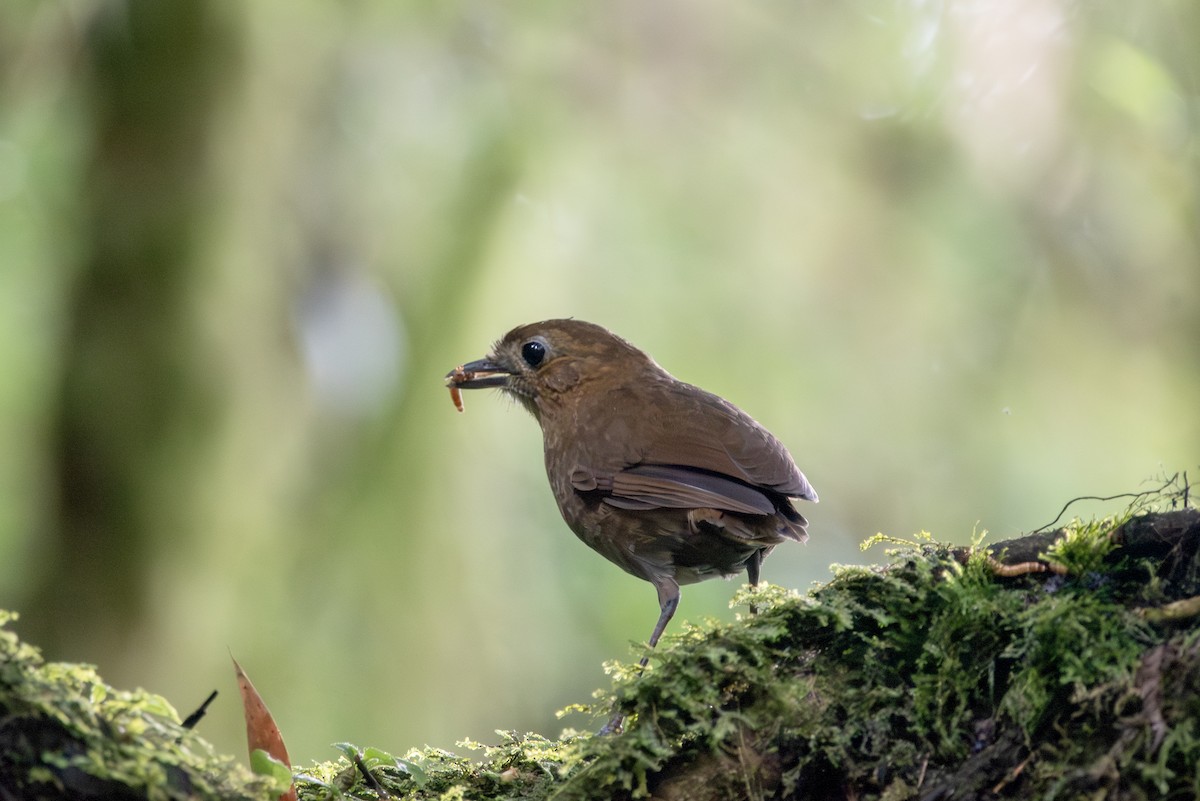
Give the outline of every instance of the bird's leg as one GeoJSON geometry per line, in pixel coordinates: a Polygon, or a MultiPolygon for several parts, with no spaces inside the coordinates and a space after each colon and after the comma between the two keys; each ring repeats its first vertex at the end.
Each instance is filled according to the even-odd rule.
{"type": "MultiPolygon", "coordinates": [[[[760,571],[764,553],[760,550],[756,550],[747,563],[747,574],[748,582],[751,587],[756,587],[759,581],[760,571]]],[[[757,607],[752,603],[749,607],[749,610],[752,615],[757,615],[757,607]]]]}
{"type": "MultiPolygon", "coordinates": [[[[649,646],[654,649],[677,608],[680,596],[679,584],[672,579],[666,578],[655,582],[660,606],[660,614],[649,640],[649,646]]],[[[599,735],[607,735],[620,732],[623,726],[624,718],[620,713],[616,713],[600,730],[599,735]]],[[[642,670],[647,666],[649,654],[645,654],[639,662],[639,666],[642,670]]]]}
{"type": "MultiPolygon", "coordinates": [[[[649,639],[649,646],[654,649],[677,608],[680,596],[679,586],[673,579],[665,579],[656,583],[660,608],[660,615],[649,639]]],[[[640,661],[640,667],[645,668],[648,662],[648,653],[640,661]]]]}

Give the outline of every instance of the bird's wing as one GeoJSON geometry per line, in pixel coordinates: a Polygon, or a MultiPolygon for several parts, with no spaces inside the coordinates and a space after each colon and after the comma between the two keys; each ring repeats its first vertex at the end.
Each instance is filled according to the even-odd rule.
{"type": "Polygon", "coordinates": [[[574,471],[570,480],[575,489],[582,492],[601,491],[607,504],[626,509],[674,508],[710,508],[746,514],[770,515],[778,510],[775,502],[780,495],[816,500],[816,494],[780,441],[738,408],[717,396],[675,381],[661,387],[660,403],[650,403],[646,415],[659,418],[652,425],[632,426],[618,398],[597,413],[596,421],[607,434],[606,442],[623,442],[624,448],[608,448],[574,471]],[[648,437],[635,435],[638,430],[656,432],[648,437]]]}
{"type": "Polygon", "coordinates": [[[769,515],[775,511],[774,505],[765,494],[740,482],[721,476],[675,465],[660,465],[644,464],[621,470],[612,477],[610,493],[603,500],[613,506],[628,509],[671,508],[711,508],[748,514],[769,515]]]}
{"type": "Polygon", "coordinates": [[[781,495],[816,501],[817,495],[782,443],[748,415],[724,399],[685,384],[676,383],[663,389],[669,394],[665,407],[673,410],[672,419],[657,429],[662,433],[642,444],[639,455],[641,463],[675,465],[727,476],[749,485],[770,490],[781,495]]]}

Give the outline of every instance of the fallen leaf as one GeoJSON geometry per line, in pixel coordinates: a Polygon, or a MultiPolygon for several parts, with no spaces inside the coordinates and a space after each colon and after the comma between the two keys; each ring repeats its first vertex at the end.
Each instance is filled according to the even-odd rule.
{"type": "MultiPolygon", "coordinates": [[[[231,656],[243,702],[243,707],[246,724],[248,747],[252,762],[255,758],[255,752],[260,750],[284,766],[290,766],[291,762],[280,731],[265,703],[238,662],[231,656]]],[[[298,801],[294,784],[280,796],[281,801],[298,801]]]]}

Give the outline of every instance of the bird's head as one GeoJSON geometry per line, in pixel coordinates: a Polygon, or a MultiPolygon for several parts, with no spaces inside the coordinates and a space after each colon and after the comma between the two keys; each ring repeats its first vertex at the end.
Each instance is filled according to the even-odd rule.
{"type": "Polygon", "coordinates": [[[460,389],[499,388],[516,398],[540,421],[548,410],[561,407],[584,391],[595,391],[624,385],[649,372],[662,371],[649,356],[599,325],[573,319],[557,319],[523,325],[511,330],[495,344],[487,357],[463,365],[446,375],[447,386],[460,389]]]}

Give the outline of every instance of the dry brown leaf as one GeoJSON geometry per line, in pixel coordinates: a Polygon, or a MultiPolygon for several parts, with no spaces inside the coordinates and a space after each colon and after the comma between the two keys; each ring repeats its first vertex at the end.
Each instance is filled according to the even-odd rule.
{"type": "MultiPolygon", "coordinates": [[[[240,692],[242,697],[249,753],[261,749],[273,758],[288,766],[292,765],[280,731],[265,703],[236,659],[231,656],[234,665],[240,692]]],[[[289,790],[280,796],[280,801],[298,801],[294,784],[289,790]]]]}

